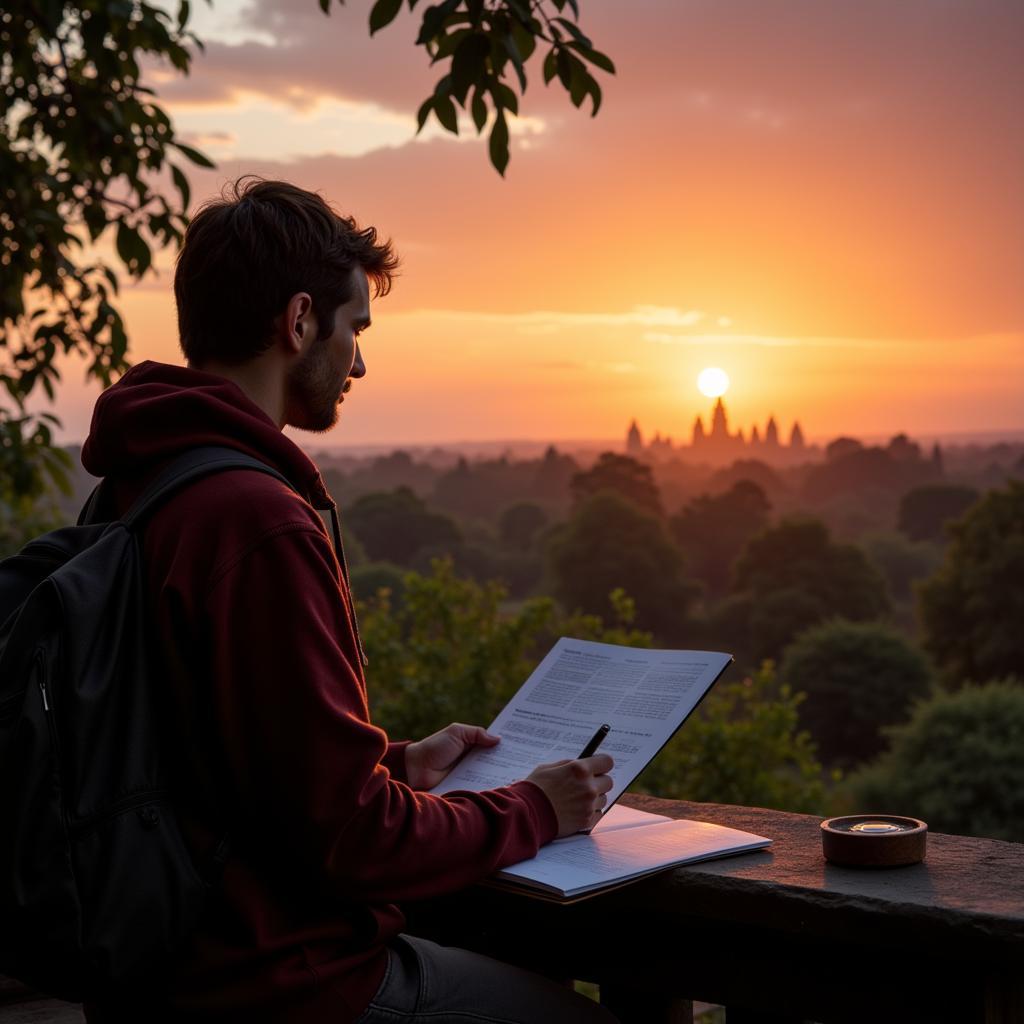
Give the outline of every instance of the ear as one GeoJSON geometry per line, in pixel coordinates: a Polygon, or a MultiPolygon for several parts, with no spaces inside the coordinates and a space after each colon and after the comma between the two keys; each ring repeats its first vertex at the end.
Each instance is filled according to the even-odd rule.
{"type": "Polygon", "coordinates": [[[298,292],[290,298],[284,312],[278,319],[279,336],[287,351],[297,355],[303,353],[309,346],[317,334],[317,322],[312,310],[312,303],[310,295],[304,292],[298,292]]]}

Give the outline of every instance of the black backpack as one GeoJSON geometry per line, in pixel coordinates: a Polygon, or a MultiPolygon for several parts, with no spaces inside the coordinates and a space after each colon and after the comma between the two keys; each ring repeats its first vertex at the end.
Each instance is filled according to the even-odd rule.
{"type": "Polygon", "coordinates": [[[198,923],[211,888],[218,884],[227,854],[226,832],[207,864],[196,865],[185,846],[170,799],[160,723],[160,683],[142,561],[140,532],[149,513],[178,488],[208,474],[232,468],[248,468],[271,474],[294,489],[283,475],[257,459],[228,448],[200,447],[175,460],[143,493],[123,519],[96,522],[102,488],[98,486],[75,526],[55,530],[31,541],[19,553],[0,562],[0,971],[42,992],[77,1002],[153,975],[198,923]]]}

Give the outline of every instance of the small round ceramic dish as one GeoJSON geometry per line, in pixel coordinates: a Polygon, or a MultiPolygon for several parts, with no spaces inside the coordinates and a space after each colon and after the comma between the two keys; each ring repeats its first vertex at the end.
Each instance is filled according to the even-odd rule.
{"type": "Polygon", "coordinates": [[[919,819],[889,815],[854,815],[827,819],[821,823],[823,854],[829,862],[845,866],[862,867],[889,867],[916,864],[924,859],[926,851],[927,824],[919,819]]]}

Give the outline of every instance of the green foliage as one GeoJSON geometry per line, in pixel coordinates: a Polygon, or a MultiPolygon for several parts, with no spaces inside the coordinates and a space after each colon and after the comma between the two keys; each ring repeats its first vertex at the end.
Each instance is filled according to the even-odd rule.
{"type": "MultiPolygon", "coordinates": [[[[127,367],[127,337],[116,301],[119,271],[139,279],[151,266],[151,251],[181,240],[189,191],[182,170],[169,162],[172,155],[209,167],[206,157],[177,141],[169,119],[141,82],[140,59],[163,60],[187,74],[191,58],[185,44],[198,41],[186,28],[190,6],[182,0],[176,17],[142,0],[114,3],[84,2],[13,5],[0,11],[0,188],[4,193],[0,211],[0,380],[17,413],[0,408],[0,428],[6,438],[15,428],[10,425],[38,385],[52,400],[59,374],[54,362],[58,354],[76,352],[91,358],[87,372],[105,385],[127,367]],[[111,232],[122,268],[116,269],[90,254],[91,247],[111,232]],[[169,201],[159,180],[170,171],[180,201],[169,201]]],[[[18,430],[33,434],[24,418],[18,430]]]]}
{"type": "Polygon", "coordinates": [[[910,541],[902,533],[873,533],[862,539],[860,543],[872,563],[879,569],[886,581],[890,595],[899,602],[907,602],[913,599],[913,583],[932,575],[942,561],[942,550],[935,544],[928,541],[910,541]]]}
{"type": "Polygon", "coordinates": [[[824,524],[814,519],[790,519],[760,533],[748,543],[735,565],[733,591],[750,595],[750,630],[755,658],[776,657],[785,645],[805,628],[834,617],[857,621],[878,619],[890,610],[884,580],[858,546],[833,543],[824,524]]]}
{"type": "Polygon", "coordinates": [[[531,502],[519,502],[505,509],[499,520],[499,530],[502,543],[509,547],[525,551],[529,549],[537,534],[548,522],[548,516],[541,507],[531,502]]]}
{"type": "MultiPolygon", "coordinates": [[[[361,630],[369,659],[368,688],[373,720],[394,738],[420,739],[455,721],[488,726],[560,636],[640,647],[651,647],[652,635],[634,628],[635,604],[621,589],[611,593],[609,625],[593,614],[562,615],[551,598],[533,598],[511,613],[501,614],[505,589],[496,583],[482,585],[456,577],[449,559],[434,561],[431,575],[405,574],[405,598],[396,606],[387,590],[358,605],[361,630]]],[[[797,697],[786,686],[778,687],[768,665],[753,679],[717,688],[632,789],[670,797],[819,811],[823,798],[821,772],[808,736],[797,730],[797,697]]]]}
{"type": "Polygon", "coordinates": [[[443,515],[430,511],[422,500],[409,487],[401,487],[392,492],[377,492],[361,497],[344,511],[344,518],[349,528],[358,539],[370,560],[391,562],[407,566],[419,550],[432,545],[450,546],[461,541],[461,533],[454,521],[443,515]]]}
{"type": "Polygon", "coordinates": [[[633,604],[620,592],[613,597],[613,626],[607,627],[596,616],[561,616],[551,598],[530,599],[513,615],[499,614],[507,591],[497,582],[484,585],[456,577],[450,560],[436,559],[430,577],[408,572],[404,578],[405,593],[400,605],[394,604],[386,590],[360,606],[360,627],[369,660],[368,685],[374,721],[395,737],[422,738],[454,721],[488,725],[561,635],[641,647],[651,646],[650,636],[632,627],[633,604]]]}
{"type": "Polygon", "coordinates": [[[509,505],[526,500],[534,501],[553,513],[568,508],[568,483],[579,467],[571,456],[560,454],[551,446],[540,460],[513,461],[506,457],[469,461],[461,456],[456,465],[438,476],[430,499],[434,506],[463,520],[475,519],[497,521],[509,505]]]}
{"type": "Polygon", "coordinates": [[[401,604],[404,594],[406,569],[386,562],[375,562],[350,569],[350,584],[353,595],[357,601],[368,601],[376,597],[379,591],[385,588],[388,592],[390,600],[397,604],[401,604]]]}
{"type": "Polygon", "coordinates": [[[835,620],[804,632],[786,649],[780,669],[780,678],[806,696],[800,707],[800,723],[813,737],[825,763],[846,768],[879,755],[887,745],[881,729],[908,719],[912,704],[927,695],[931,687],[931,675],[924,657],[891,627],[875,623],[857,623],[835,620]]]}
{"type": "Polygon", "coordinates": [[[903,814],[924,819],[932,830],[1024,842],[1024,687],[1008,682],[995,682],[950,693],[940,693],[917,707],[910,722],[893,730],[891,752],[850,780],[854,812],[903,814]]]}
{"type": "Polygon", "coordinates": [[[731,576],[732,564],[746,542],[767,526],[771,507],[763,489],[757,483],[741,479],[724,494],[699,496],[690,502],[669,520],[670,531],[686,557],[689,570],[702,581],[712,595],[721,595],[727,590],[731,576]]]}
{"type": "Polygon", "coordinates": [[[977,681],[1014,675],[1024,679],[1024,644],[1020,625],[1024,622],[1024,490],[1024,482],[1011,480],[1005,490],[991,490],[960,520],[950,525],[950,540],[945,561],[936,574],[919,587],[919,609],[924,631],[925,646],[951,682],[977,681]]]}
{"type": "Polygon", "coordinates": [[[774,808],[821,814],[825,797],[822,771],[810,736],[798,727],[798,708],[802,698],[785,685],[778,685],[771,662],[753,676],[734,683],[718,684],[682,728],[641,775],[631,789],[668,798],[774,808]]]}
{"type": "Polygon", "coordinates": [[[898,516],[898,529],[912,541],[944,541],[947,524],[963,515],[979,498],[979,493],[973,488],[957,484],[937,483],[912,489],[902,496],[898,516]]]}
{"type": "Polygon", "coordinates": [[[578,608],[588,613],[605,616],[610,613],[608,594],[619,586],[636,601],[638,624],[670,642],[681,633],[698,586],[684,577],[682,555],[670,539],[663,521],[622,497],[604,491],[584,501],[570,519],[547,536],[546,556],[554,594],[568,610],[578,608]]]}
{"type": "Polygon", "coordinates": [[[57,499],[58,494],[71,495],[70,477],[71,459],[63,449],[53,447],[50,426],[56,419],[52,414],[44,413],[36,417],[25,416],[8,418],[0,417],[0,558],[15,553],[35,536],[66,524],[57,499]]]}
{"type": "Polygon", "coordinates": [[[633,458],[611,452],[604,452],[590,469],[577,473],[570,482],[570,489],[575,507],[588,498],[605,491],[618,495],[634,503],[637,507],[660,517],[663,513],[659,492],[650,467],[633,458]]]}
{"type": "MultiPolygon", "coordinates": [[[[421,104],[417,116],[419,132],[432,114],[447,132],[459,134],[457,107],[470,114],[477,133],[482,134],[493,111],[489,140],[489,154],[492,165],[503,176],[509,160],[508,116],[519,114],[519,97],[525,94],[528,82],[525,67],[539,46],[547,47],[542,67],[545,86],[557,77],[575,107],[580,107],[589,96],[592,116],[597,114],[602,98],[601,90],[588,65],[614,75],[614,65],[578,27],[578,0],[495,0],[486,4],[479,0],[443,0],[424,9],[417,41],[430,54],[432,64],[447,62],[447,71],[438,81],[432,94],[421,104]]],[[[376,0],[369,17],[371,35],[392,23],[402,7],[401,0],[376,0]]],[[[326,14],[331,0],[318,0],[326,14]]],[[[420,0],[407,0],[410,12],[420,0]]]]}

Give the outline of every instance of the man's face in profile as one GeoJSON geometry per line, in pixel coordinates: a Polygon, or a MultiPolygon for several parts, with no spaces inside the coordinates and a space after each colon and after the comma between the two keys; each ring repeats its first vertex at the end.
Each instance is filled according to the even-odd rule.
{"type": "Polygon", "coordinates": [[[352,271],[352,298],[335,311],[332,333],[325,338],[315,338],[308,351],[290,371],[286,386],[287,423],[300,429],[315,432],[327,432],[337,423],[342,395],[350,386],[350,378],[357,379],[363,377],[366,371],[357,341],[358,336],[370,323],[368,276],[358,267],[352,271]]]}

